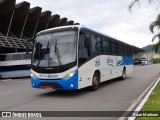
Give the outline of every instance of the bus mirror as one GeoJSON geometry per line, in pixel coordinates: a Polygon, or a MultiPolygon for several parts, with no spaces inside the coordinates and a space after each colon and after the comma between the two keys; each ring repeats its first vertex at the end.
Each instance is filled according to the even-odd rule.
{"type": "Polygon", "coordinates": [[[84,46],[87,48],[91,47],[90,46],[90,39],[86,37],[84,40],[84,46]]]}

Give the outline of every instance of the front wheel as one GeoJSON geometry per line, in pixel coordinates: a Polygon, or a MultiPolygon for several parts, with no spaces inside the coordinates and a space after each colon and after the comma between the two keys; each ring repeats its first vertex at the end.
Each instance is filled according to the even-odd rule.
{"type": "Polygon", "coordinates": [[[96,71],[93,76],[91,89],[93,91],[99,90],[98,89],[100,85],[100,77],[98,73],[96,71]]]}

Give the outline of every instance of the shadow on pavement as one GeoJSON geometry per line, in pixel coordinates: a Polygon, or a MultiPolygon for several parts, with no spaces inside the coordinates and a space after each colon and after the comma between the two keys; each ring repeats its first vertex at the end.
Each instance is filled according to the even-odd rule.
{"type": "MultiPolygon", "coordinates": [[[[69,97],[75,97],[83,95],[85,95],[95,92],[97,92],[107,87],[108,86],[117,82],[124,82],[125,80],[121,80],[120,78],[114,78],[116,79],[112,79],[104,82],[100,84],[100,87],[98,91],[92,91],[91,92],[90,87],[87,87],[79,90],[75,90],[67,91],[68,90],[62,91],[48,91],[45,93],[40,94],[37,96],[44,97],[66,97],[64,98],[69,97]]],[[[126,80],[129,79],[130,78],[126,78],[126,80]]]]}

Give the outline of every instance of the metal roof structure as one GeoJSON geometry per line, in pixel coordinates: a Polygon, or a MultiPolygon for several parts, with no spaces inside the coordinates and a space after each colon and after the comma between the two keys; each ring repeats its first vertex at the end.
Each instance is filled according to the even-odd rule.
{"type": "MultiPolygon", "coordinates": [[[[60,18],[60,15],[56,14],[52,14],[52,12],[48,10],[42,12],[42,8],[38,6],[34,7],[35,8],[30,8],[30,3],[26,2],[26,1],[16,4],[16,0],[0,0],[0,48],[3,49],[3,53],[8,52],[8,50],[13,52],[13,49],[17,51],[24,51],[25,49],[26,40],[29,38],[33,38],[36,34],[37,32],[50,28],[61,26],[71,25],[74,24],[74,21],[67,21],[67,18],[60,18]]],[[[32,44],[30,42],[29,45],[30,49],[32,48],[32,44]]]]}

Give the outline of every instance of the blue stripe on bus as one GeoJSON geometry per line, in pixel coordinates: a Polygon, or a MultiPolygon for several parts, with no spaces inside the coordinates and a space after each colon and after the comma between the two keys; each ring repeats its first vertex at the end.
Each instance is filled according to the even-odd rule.
{"type": "MultiPolygon", "coordinates": [[[[51,79],[47,80],[45,78],[45,80],[37,78],[31,78],[31,83],[33,88],[41,88],[39,87],[41,83],[57,83],[63,88],[54,88],[52,89],[59,90],[74,90],[78,89],[78,70],[76,70],[76,72],[71,78],[67,79],[62,78],[58,80],[53,79],[55,80],[49,80],[51,79]],[[71,87],[71,84],[73,84],[73,87],[71,87]]],[[[44,87],[45,89],[45,86],[44,87]]]]}
{"type": "Polygon", "coordinates": [[[122,56],[122,60],[121,60],[117,62],[117,66],[129,65],[133,65],[133,57],[130,57],[122,56]]]}
{"type": "Polygon", "coordinates": [[[27,70],[15,70],[9,71],[11,70],[4,71],[0,71],[0,73],[9,72],[15,72],[24,71],[29,72],[30,70],[31,69],[27,70]]]}

